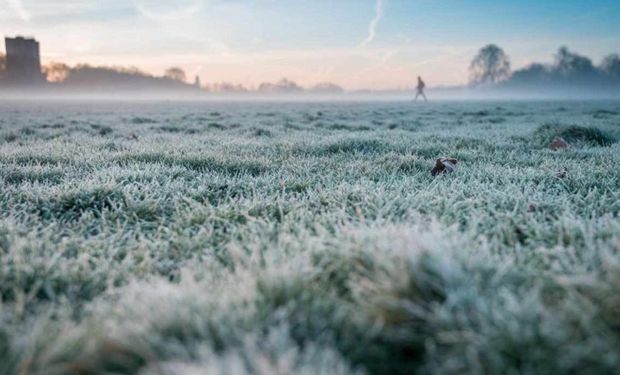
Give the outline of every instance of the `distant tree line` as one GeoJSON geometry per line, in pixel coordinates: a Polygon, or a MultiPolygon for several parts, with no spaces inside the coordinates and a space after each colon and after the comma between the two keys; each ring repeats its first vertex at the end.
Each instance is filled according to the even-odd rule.
{"type": "MultiPolygon", "coordinates": [[[[122,90],[158,89],[199,89],[210,92],[231,93],[256,92],[271,94],[284,93],[300,93],[304,92],[321,93],[340,93],[344,91],[342,87],[329,82],[320,83],[308,88],[304,88],[295,82],[285,78],[275,83],[265,82],[254,88],[249,88],[245,86],[228,82],[223,82],[201,85],[198,77],[196,77],[193,84],[187,84],[188,78],[186,72],[178,67],[167,68],[162,76],[156,76],[142,71],[135,67],[103,66],[94,66],[86,64],[80,64],[73,66],[57,62],[52,62],[41,67],[48,83],[61,88],[72,89],[105,90],[124,89],[122,90]]],[[[0,80],[5,72],[5,56],[0,53],[0,80]]]]}
{"type": "MultiPolygon", "coordinates": [[[[524,68],[512,71],[509,57],[502,48],[494,44],[489,44],[480,49],[473,59],[469,67],[471,87],[518,88],[563,88],[567,87],[588,88],[600,88],[620,91],[620,55],[611,54],[603,58],[599,64],[595,65],[590,58],[571,51],[566,47],[560,47],[554,56],[554,60],[552,64],[533,63],[524,68]]],[[[272,93],[293,93],[310,92],[327,94],[332,93],[340,93],[344,91],[340,86],[329,82],[320,83],[308,88],[304,88],[293,81],[284,78],[275,83],[265,82],[254,88],[228,82],[213,83],[202,86],[197,76],[193,85],[187,83],[188,76],[181,68],[175,67],[168,68],[162,76],[155,76],[144,72],[134,67],[119,67],[93,66],[86,64],[79,64],[72,67],[63,63],[52,62],[43,67],[43,72],[48,82],[65,88],[86,89],[142,89],[146,88],[159,89],[200,89],[211,92],[227,92],[232,93],[249,92],[272,93]]],[[[6,56],[0,53],[0,82],[6,73],[6,56]]]]}
{"type": "Polygon", "coordinates": [[[114,66],[110,67],[102,66],[93,66],[86,64],[79,64],[72,67],[63,63],[52,62],[46,65],[42,68],[47,81],[60,87],[72,89],[184,89],[193,87],[186,83],[186,77],[185,73],[182,69],[174,67],[166,70],[163,76],[159,77],[144,72],[134,67],[127,68],[114,66]]]}
{"type": "Polygon", "coordinates": [[[211,84],[205,86],[205,89],[212,92],[255,92],[271,94],[284,93],[300,93],[305,92],[327,94],[336,94],[344,92],[343,88],[333,83],[327,82],[320,83],[310,87],[305,88],[293,81],[286,78],[283,78],[275,83],[263,82],[255,88],[249,88],[242,85],[225,82],[211,84]]]}
{"type": "Polygon", "coordinates": [[[530,87],[559,88],[570,86],[575,87],[601,87],[620,91],[620,56],[616,54],[611,54],[603,58],[599,65],[595,65],[590,58],[571,51],[566,47],[560,47],[554,56],[554,60],[552,64],[533,63],[524,68],[512,71],[509,58],[503,49],[492,43],[480,49],[472,61],[469,69],[470,73],[470,85],[475,86],[489,86],[511,88],[526,88],[530,87]]]}

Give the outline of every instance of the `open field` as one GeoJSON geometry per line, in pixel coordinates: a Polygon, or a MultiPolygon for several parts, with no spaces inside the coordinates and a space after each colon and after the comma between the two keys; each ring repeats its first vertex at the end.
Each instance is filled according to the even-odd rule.
{"type": "Polygon", "coordinates": [[[304,103],[1,102],[0,113],[0,374],[205,374],[464,373],[614,373],[620,365],[620,142],[620,102],[460,103],[304,103]],[[433,178],[429,172],[440,155],[458,158],[457,172],[433,178]],[[559,133],[573,146],[569,150],[551,151],[546,146],[559,133]]]}

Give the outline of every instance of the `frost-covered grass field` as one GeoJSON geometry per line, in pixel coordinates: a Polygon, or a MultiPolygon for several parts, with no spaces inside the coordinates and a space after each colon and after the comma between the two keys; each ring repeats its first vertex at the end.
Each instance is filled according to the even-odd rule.
{"type": "Polygon", "coordinates": [[[620,142],[620,103],[590,102],[489,103],[304,103],[1,102],[0,109],[0,374],[178,374],[513,373],[614,373],[620,366],[620,142]],[[440,155],[458,158],[457,172],[432,178],[430,170],[440,155]],[[552,152],[546,145],[559,133],[573,146],[567,150],[552,152]]]}

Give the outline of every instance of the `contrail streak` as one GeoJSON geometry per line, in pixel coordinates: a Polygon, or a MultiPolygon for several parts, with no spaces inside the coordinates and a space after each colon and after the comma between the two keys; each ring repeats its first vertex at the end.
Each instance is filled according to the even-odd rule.
{"type": "Polygon", "coordinates": [[[370,21],[368,29],[368,36],[361,44],[362,48],[368,44],[373,41],[376,35],[376,30],[378,25],[383,15],[384,2],[387,0],[376,0],[376,6],[375,17],[370,21]]]}

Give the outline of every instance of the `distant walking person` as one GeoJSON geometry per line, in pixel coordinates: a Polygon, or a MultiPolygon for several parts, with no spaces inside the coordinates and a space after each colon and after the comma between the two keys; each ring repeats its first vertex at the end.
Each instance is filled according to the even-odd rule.
{"type": "Polygon", "coordinates": [[[420,95],[424,98],[425,102],[427,101],[427,98],[424,92],[425,86],[426,86],[424,82],[419,75],[417,79],[418,79],[417,88],[416,86],[417,92],[414,101],[418,101],[417,100],[420,95]]]}

